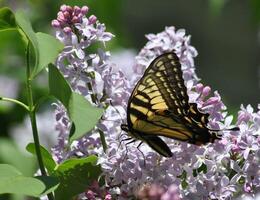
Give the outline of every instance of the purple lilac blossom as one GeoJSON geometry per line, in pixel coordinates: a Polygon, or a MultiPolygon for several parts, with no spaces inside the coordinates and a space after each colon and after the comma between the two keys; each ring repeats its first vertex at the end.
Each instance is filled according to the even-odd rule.
{"type": "MultiPolygon", "coordinates": [[[[97,53],[87,53],[86,49],[92,45],[100,42],[103,44],[114,36],[110,33],[105,31],[105,25],[100,23],[95,16],[85,17],[89,10],[87,6],[80,8],[76,6],[72,7],[66,5],[62,5],[56,19],[51,22],[56,31],[56,36],[65,46],[63,52],[58,57],[57,62],[57,66],[69,83],[74,91],[84,96],[94,104],[100,106],[104,105],[98,100],[103,96],[104,81],[101,72],[105,73],[105,69],[109,70],[107,62],[110,53],[99,48],[97,53]],[[86,86],[90,84],[91,88],[86,86]]],[[[56,129],[59,133],[58,144],[53,149],[54,156],[58,162],[62,161],[73,155],[77,154],[86,155],[85,147],[91,145],[96,148],[100,147],[99,139],[96,132],[90,137],[84,137],[80,140],[72,144],[69,151],[67,151],[69,130],[71,125],[71,123],[67,115],[65,108],[60,104],[55,104],[56,110],[56,129]]]]}
{"type": "Polygon", "coordinates": [[[158,185],[154,184],[150,185],[145,185],[138,191],[137,198],[140,200],[176,200],[180,200],[180,196],[178,191],[178,187],[177,186],[173,184],[169,186],[167,190],[158,185]]]}
{"type": "MultiPolygon", "coordinates": [[[[210,96],[211,88],[201,84],[195,72],[194,59],[197,55],[196,49],[190,45],[190,38],[183,29],[177,30],[173,27],[167,27],[160,33],[147,35],[148,42],[136,57],[136,61],[131,70],[126,70],[124,65],[118,66],[109,60],[110,53],[101,49],[94,53],[88,54],[86,49],[94,43],[98,42],[105,43],[113,37],[112,33],[105,32],[105,25],[98,22],[96,16],[84,17],[88,10],[85,6],[82,12],[79,8],[62,6],[61,10],[56,21],[51,24],[57,29],[56,37],[65,44],[64,50],[60,55],[57,61],[57,65],[74,90],[86,97],[89,101],[98,106],[108,106],[102,120],[90,134],[75,142],[69,148],[67,142],[70,123],[65,110],[60,104],[56,104],[56,114],[57,122],[56,129],[60,131],[59,142],[53,149],[56,160],[60,162],[73,155],[87,156],[91,154],[97,154],[106,180],[106,185],[112,198],[121,199],[128,199],[136,195],[144,186],[153,184],[164,189],[161,199],[228,199],[237,197],[243,193],[253,196],[260,190],[259,148],[260,144],[260,111],[254,112],[251,106],[242,107],[238,115],[238,120],[236,124],[242,130],[235,132],[223,131],[223,140],[200,147],[166,138],[165,140],[173,152],[173,158],[164,158],[144,144],[137,150],[138,143],[128,144],[120,141],[127,137],[120,128],[121,123],[125,120],[128,99],[134,86],[152,60],[163,53],[174,50],[180,59],[184,78],[190,102],[195,102],[201,110],[210,114],[209,127],[213,129],[223,129],[232,127],[232,116],[228,114],[219,94],[216,90],[213,96],[210,96]],[[101,147],[97,132],[98,128],[105,133],[108,148],[105,153],[101,147]],[[89,83],[92,87],[86,87],[89,83]],[[132,70],[132,75],[128,74],[132,70]],[[174,197],[173,193],[178,195],[174,197]]],[[[91,189],[85,194],[81,194],[83,199],[87,199],[87,195],[95,195],[91,189]]],[[[123,62],[128,63],[129,59],[123,62]]]]}

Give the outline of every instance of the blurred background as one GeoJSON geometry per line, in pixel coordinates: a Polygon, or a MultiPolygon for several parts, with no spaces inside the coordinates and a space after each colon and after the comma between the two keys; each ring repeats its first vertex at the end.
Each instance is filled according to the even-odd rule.
{"type": "MultiPolygon", "coordinates": [[[[202,84],[211,86],[212,90],[218,90],[230,112],[236,114],[242,104],[250,104],[256,109],[260,99],[260,0],[198,0],[194,1],[186,0],[167,0],[161,1],[141,0],[68,0],[64,1],[42,0],[0,0],[0,7],[9,6],[14,10],[25,9],[33,25],[35,31],[44,32],[54,34],[50,26],[51,20],[55,18],[61,4],[82,6],[87,4],[90,8],[90,14],[95,14],[101,22],[105,23],[108,31],[117,36],[106,46],[112,51],[112,55],[117,55],[121,64],[128,64],[145,44],[147,41],[144,35],[148,33],[157,33],[163,31],[165,26],[174,26],[178,29],[184,28],[187,34],[192,35],[191,44],[197,49],[199,54],[195,60],[197,74],[202,80],[202,84]]],[[[29,142],[31,133],[29,121],[23,110],[15,105],[0,103],[0,163],[11,163],[18,167],[21,171],[29,175],[35,172],[35,162],[24,154],[24,146],[29,142]],[[24,159],[29,159],[25,162],[19,162],[24,159]],[[12,138],[14,142],[9,139],[12,138]]],[[[24,78],[25,70],[24,47],[16,32],[0,33],[0,96],[15,98],[25,102],[24,78]]],[[[45,146],[50,148],[54,143],[57,136],[53,127],[53,115],[42,106],[43,111],[38,114],[39,129],[45,146]]],[[[34,85],[35,97],[47,93],[47,73],[42,73],[34,85]]],[[[13,197],[13,199],[21,199],[21,197],[13,197]]],[[[0,197],[7,200],[8,196],[0,197]]]]}

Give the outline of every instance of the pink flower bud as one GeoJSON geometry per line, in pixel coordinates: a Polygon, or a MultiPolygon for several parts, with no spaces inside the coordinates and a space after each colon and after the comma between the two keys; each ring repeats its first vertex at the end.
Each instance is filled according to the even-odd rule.
{"type": "Polygon", "coordinates": [[[203,96],[208,96],[211,91],[211,88],[208,86],[207,86],[203,88],[202,93],[203,96]]]}
{"type": "Polygon", "coordinates": [[[69,27],[65,27],[64,26],[63,31],[68,34],[72,32],[71,28],[69,27]]]}
{"type": "Polygon", "coordinates": [[[52,20],[51,25],[53,26],[51,27],[58,28],[59,28],[61,24],[60,23],[58,20],[52,20]]]}
{"type": "Polygon", "coordinates": [[[201,93],[203,89],[204,85],[203,87],[203,84],[199,83],[196,85],[196,91],[199,93],[201,93]]]}
{"type": "Polygon", "coordinates": [[[65,22],[65,18],[63,12],[59,11],[61,12],[58,12],[57,16],[57,20],[61,22],[65,22]]]}
{"type": "Polygon", "coordinates": [[[213,105],[218,103],[219,102],[219,98],[217,97],[213,97],[209,98],[206,102],[203,103],[203,107],[210,105],[213,105]]]}
{"type": "Polygon", "coordinates": [[[83,6],[81,9],[81,13],[84,15],[86,15],[88,13],[89,9],[87,6],[83,6]]]}
{"type": "Polygon", "coordinates": [[[66,12],[67,11],[70,13],[72,13],[73,9],[71,6],[67,6],[66,8],[66,12]]]}
{"type": "Polygon", "coordinates": [[[81,23],[82,21],[83,16],[81,12],[80,14],[77,15],[77,20],[78,18],[77,23],[81,23]]]}
{"type": "Polygon", "coordinates": [[[81,8],[77,6],[75,6],[73,7],[74,13],[73,11],[74,15],[79,15],[77,14],[81,13],[81,8]]]}
{"type": "Polygon", "coordinates": [[[67,7],[64,3],[60,8],[60,11],[64,11],[62,12],[66,11],[67,7]]]}
{"type": "Polygon", "coordinates": [[[68,21],[69,21],[70,17],[70,13],[67,11],[66,10],[63,14],[65,19],[68,21]]]}
{"type": "Polygon", "coordinates": [[[76,16],[74,16],[71,21],[73,23],[78,23],[80,21],[78,17],[76,16]]]}
{"type": "Polygon", "coordinates": [[[94,15],[91,15],[89,18],[89,24],[93,24],[96,23],[97,19],[98,18],[94,15]]]}

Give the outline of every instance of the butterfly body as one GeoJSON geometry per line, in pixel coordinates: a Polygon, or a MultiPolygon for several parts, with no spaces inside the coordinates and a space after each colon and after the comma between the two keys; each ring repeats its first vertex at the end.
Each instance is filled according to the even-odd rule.
{"type": "Polygon", "coordinates": [[[200,112],[197,107],[197,103],[189,103],[189,99],[187,93],[187,89],[184,83],[180,62],[178,56],[173,52],[162,54],[154,60],[152,62],[146,70],[143,76],[136,85],[129,99],[127,110],[127,125],[121,125],[122,130],[128,132],[132,137],[146,142],[149,146],[162,155],[166,157],[171,157],[172,154],[167,144],[158,136],[162,136],[198,145],[214,142],[215,139],[220,139],[216,132],[211,131],[207,127],[209,114],[200,112]]]}

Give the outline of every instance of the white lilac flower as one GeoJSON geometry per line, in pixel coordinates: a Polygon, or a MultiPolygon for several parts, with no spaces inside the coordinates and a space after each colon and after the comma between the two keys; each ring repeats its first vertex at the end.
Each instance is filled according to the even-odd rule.
{"type": "Polygon", "coordinates": [[[260,193],[257,194],[253,196],[247,195],[242,195],[242,198],[238,198],[237,200],[260,200],[260,193]]]}
{"type": "MultiPolygon", "coordinates": [[[[115,199],[130,199],[144,186],[154,184],[168,190],[165,194],[165,200],[171,193],[171,185],[175,185],[174,191],[180,192],[177,198],[188,199],[229,199],[247,192],[253,194],[260,190],[259,150],[260,140],[260,111],[255,112],[249,107],[241,107],[237,123],[242,131],[237,132],[223,131],[223,140],[200,147],[166,138],[165,141],[173,153],[173,158],[163,158],[146,144],[141,145],[139,149],[137,147],[139,143],[126,144],[123,140],[127,138],[120,128],[121,123],[126,119],[126,106],[132,89],[147,67],[153,59],[165,52],[174,51],[180,59],[190,101],[196,103],[201,110],[210,114],[209,125],[211,129],[228,128],[232,125],[232,117],[225,112],[226,107],[221,100],[221,95],[217,92],[210,98],[211,87],[201,85],[195,72],[194,59],[197,54],[196,49],[190,45],[190,36],[186,36],[184,29],[177,30],[173,27],[166,27],[162,33],[146,35],[148,42],[136,57],[136,61],[131,70],[125,70],[124,65],[120,66],[109,62],[109,52],[100,49],[95,53],[87,54],[86,49],[94,43],[99,42],[104,43],[111,39],[113,35],[105,31],[105,26],[99,23],[96,17],[92,16],[88,18],[81,14],[73,23],[72,16],[82,12],[74,8],[63,6],[59,15],[57,20],[52,23],[57,30],[57,38],[64,42],[65,46],[57,61],[58,68],[62,71],[65,77],[71,84],[73,89],[83,95],[94,104],[107,108],[101,121],[91,133],[76,142],[68,148],[67,139],[70,125],[64,109],[59,105],[56,110],[57,122],[56,128],[60,131],[59,144],[53,149],[57,160],[61,161],[73,155],[86,156],[93,153],[98,155],[109,192],[115,199]],[[108,148],[105,153],[101,147],[98,135],[98,130],[104,131],[108,148]],[[91,87],[86,87],[89,83],[91,87]]],[[[126,59],[125,64],[130,62],[126,59]]],[[[88,9],[84,8],[86,14],[88,9]]],[[[92,195],[91,190],[88,195],[92,195]]]]}

